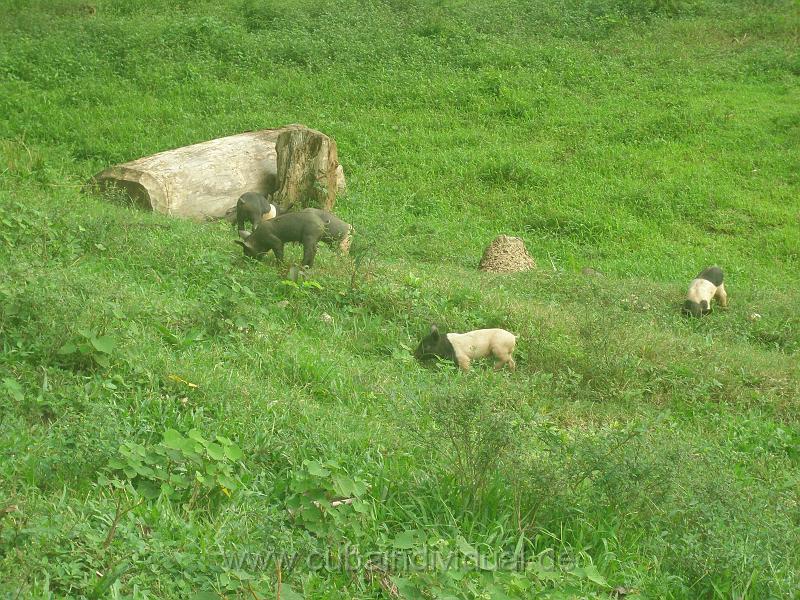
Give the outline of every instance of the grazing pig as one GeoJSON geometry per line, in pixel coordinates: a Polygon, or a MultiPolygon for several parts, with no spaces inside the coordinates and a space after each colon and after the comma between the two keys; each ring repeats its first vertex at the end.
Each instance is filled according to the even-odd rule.
{"type": "Polygon", "coordinates": [[[325,222],[326,230],[327,242],[333,247],[338,244],[339,249],[346,253],[348,252],[352,237],[353,227],[339,218],[335,215],[325,210],[314,208],[307,208],[302,212],[309,212],[318,215],[325,222]]]}
{"type": "Polygon", "coordinates": [[[506,330],[497,328],[477,330],[461,334],[457,333],[440,333],[436,325],[432,325],[430,333],[421,341],[415,353],[415,357],[420,360],[432,357],[437,357],[452,360],[464,371],[468,371],[472,360],[485,357],[491,354],[497,359],[494,368],[499,371],[504,365],[508,364],[510,369],[514,372],[516,364],[512,356],[516,342],[516,336],[506,330]]]}
{"type": "Polygon", "coordinates": [[[249,221],[254,229],[263,221],[275,218],[279,213],[277,207],[269,202],[267,198],[261,194],[256,192],[246,192],[238,198],[236,208],[236,221],[238,230],[244,230],[245,222],[249,221]]]}
{"type": "Polygon", "coordinates": [[[715,266],[704,269],[690,284],[682,310],[684,314],[697,317],[711,313],[710,302],[712,298],[716,298],[722,308],[727,307],[727,295],[723,281],[723,271],[715,266]]]}
{"type": "Polygon", "coordinates": [[[286,213],[268,221],[262,221],[252,233],[243,230],[239,230],[240,240],[234,240],[243,247],[245,256],[258,258],[272,250],[279,261],[283,259],[283,245],[288,242],[300,242],[304,249],[302,264],[309,267],[313,265],[318,242],[322,241],[334,248],[341,247],[344,241],[349,238],[351,226],[332,214],[318,209],[306,209],[302,211],[286,213]]]}

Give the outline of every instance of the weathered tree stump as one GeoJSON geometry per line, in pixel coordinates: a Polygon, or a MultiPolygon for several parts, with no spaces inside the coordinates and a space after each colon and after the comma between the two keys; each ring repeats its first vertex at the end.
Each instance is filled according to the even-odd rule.
{"type": "Polygon", "coordinates": [[[285,128],[260,130],[216,139],[159,153],[105,169],[90,180],[90,186],[103,190],[112,186],[120,188],[143,207],[169,215],[199,220],[222,218],[234,211],[237,199],[247,191],[259,192],[266,196],[281,192],[282,202],[328,208],[332,207],[337,191],[345,191],[344,175],[336,157],[336,142],[323,134],[299,125],[292,125],[285,128]],[[313,195],[308,192],[309,188],[319,191],[308,179],[310,167],[316,168],[314,181],[323,181],[327,187],[323,203],[319,194],[313,195]],[[288,155],[279,159],[278,142],[284,132],[290,134],[286,139],[294,142],[286,145],[288,155]],[[292,160],[300,161],[301,165],[293,165],[292,160]],[[279,176],[279,162],[283,167],[279,176]]]}
{"type": "Polygon", "coordinates": [[[291,125],[284,128],[278,137],[276,146],[277,158],[277,179],[279,187],[273,199],[285,210],[297,205],[331,210],[335,202],[337,190],[337,176],[340,170],[336,143],[332,138],[318,131],[301,126],[291,125]]]}

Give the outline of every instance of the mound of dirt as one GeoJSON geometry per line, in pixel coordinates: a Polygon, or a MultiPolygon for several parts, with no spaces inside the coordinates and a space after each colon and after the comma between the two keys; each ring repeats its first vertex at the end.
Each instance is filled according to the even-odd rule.
{"type": "Polygon", "coordinates": [[[521,238],[498,235],[485,250],[479,265],[480,269],[484,271],[503,273],[519,272],[530,270],[536,267],[535,261],[528,253],[521,238]]]}

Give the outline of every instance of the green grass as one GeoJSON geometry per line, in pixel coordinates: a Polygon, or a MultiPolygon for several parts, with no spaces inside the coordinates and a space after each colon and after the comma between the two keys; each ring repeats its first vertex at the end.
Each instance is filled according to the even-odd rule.
{"type": "Polygon", "coordinates": [[[365,565],[344,569],[345,556],[390,552],[397,560],[436,550],[470,564],[473,548],[484,557],[513,554],[528,567],[421,571],[396,562],[387,571],[406,598],[608,598],[621,585],[632,598],[792,598],[800,588],[800,316],[800,85],[800,10],[791,1],[649,0],[308,2],[5,1],[0,31],[0,593],[12,598],[274,598],[294,598],[389,598],[365,565]],[[334,136],[350,190],[335,208],[358,232],[351,259],[321,249],[307,287],[285,285],[285,269],[244,260],[229,225],[184,223],[82,192],[86,178],[111,164],[214,137],[297,121],[334,136]],[[237,475],[232,489],[216,485],[197,496],[143,496],[147,474],[113,469],[126,442],[155,452],[170,429],[229,438],[244,451],[241,461],[207,455],[202,469],[227,464],[237,475]],[[409,354],[432,321],[454,332],[498,325],[519,334],[517,373],[497,373],[480,363],[468,374],[417,364],[409,354]],[[679,309],[688,280],[709,263],[723,266],[732,306],[700,321],[681,318],[679,309]],[[476,271],[482,250],[497,233],[522,236],[539,267],[531,273],[498,276],[476,271]],[[310,500],[347,490],[359,503],[330,510],[323,520],[310,500]],[[584,265],[600,270],[604,277],[583,276],[584,265]]]}

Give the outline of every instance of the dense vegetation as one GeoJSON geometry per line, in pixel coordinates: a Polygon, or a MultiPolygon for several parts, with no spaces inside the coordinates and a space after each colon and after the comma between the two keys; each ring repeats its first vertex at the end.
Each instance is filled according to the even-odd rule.
{"type": "Polygon", "coordinates": [[[475,0],[101,1],[4,0],[0,35],[0,593],[12,598],[382,598],[397,593],[407,598],[789,598],[800,590],[800,291],[800,10],[792,0],[475,0]],[[311,275],[301,286],[287,283],[284,269],[243,259],[229,224],[180,222],[82,192],[83,181],[107,165],[214,137],[296,121],[334,136],[350,187],[336,210],[359,231],[350,258],[321,249],[311,275]],[[453,331],[498,325],[519,334],[517,373],[419,366],[409,353],[432,320],[453,331]],[[700,320],[686,320],[678,311],[687,282],[713,262],[725,268],[732,307],[700,320]],[[540,266],[532,273],[498,277],[475,270],[482,249],[498,232],[522,236],[540,266]],[[589,265],[606,276],[581,275],[589,265]]]}

